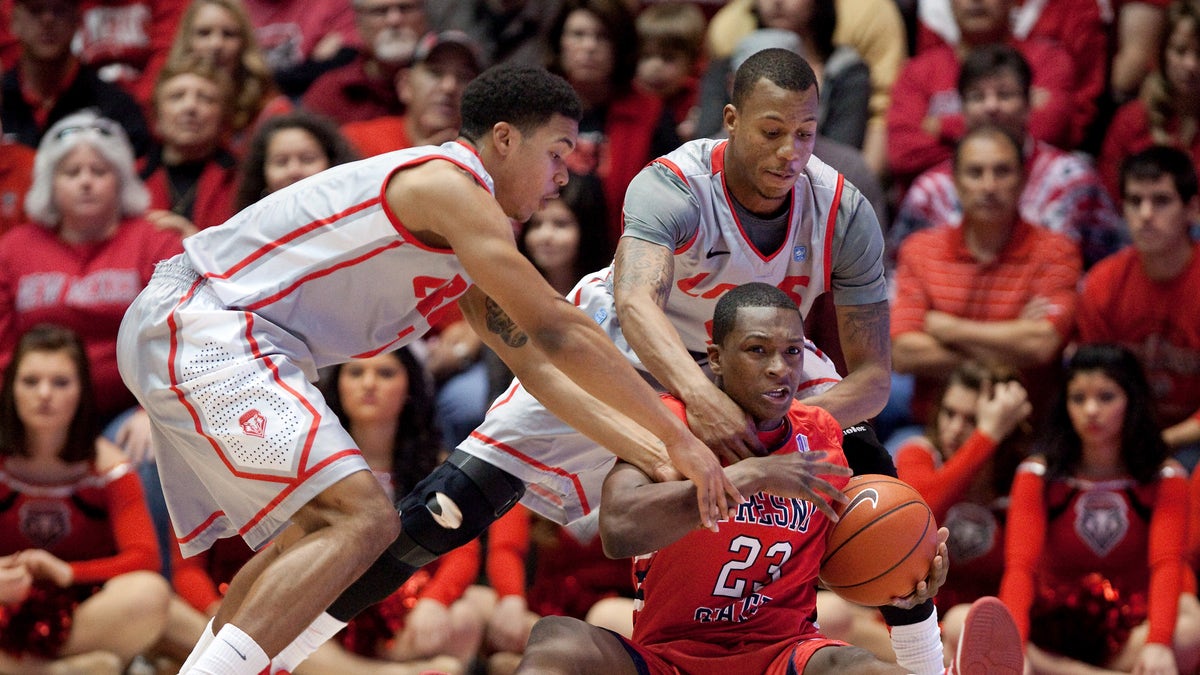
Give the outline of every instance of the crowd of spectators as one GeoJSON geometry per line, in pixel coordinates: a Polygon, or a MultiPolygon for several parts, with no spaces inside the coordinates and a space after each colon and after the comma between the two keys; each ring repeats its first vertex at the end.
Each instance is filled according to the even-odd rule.
{"type": "MultiPolygon", "coordinates": [[[[1177,664],[1200,663],[1200,638],[1162,627],[1200,620],[1194,592],[1173,576],[1147,615],[1145,581],[1166,556],[1200,554],[1195,533],[1185,551],[1165,553],[1160,521],[1200,515],[1200,479],[1192,480],[1190,509],[1160,507],[1163,494],[1178,495],[1200,456],[1200,192],[1200,0],[457,0],[0,0],[0,367],[5,373],[0,422],[0,491],[0,525],[25,538],[0,540],[0,666],[109,672],[183,657],[219,601],[221,586],[249,551],[215,549],[202,560],[182,560],[167,524],[145,418],[117,374],[115,343],[121,317],[160,260],[181,251],[181,239],[333,165],[414,146],[454,141],[466,83],[500,63],[541,64],[574,86],[585,107],[566,189],[514,233],[522,250],[561,293],[611,260],[621,233],[626,187],[647,162],[696,137],[721,138],[735,69],[760,48],[787,48],[811,62],[820,84],[816,156],[847,176],[872,203],[884,231],[892,304],[892,396],[875,425],[906,479],[921,489],[951,533],[951,575],[941,612],[989,593],[1014,602],[1021,630],[1034,646],[1039,672],[1054,672],[1071,636],[1038,634],[1050,586],[1035,573],[1039,559],[1064,554],[1035,542],[1004,551],[1009,492],[1036,533],[1057,531],[1065,504],[1099,503],[1087,451],[1060,457],[1064,435],[1090,452],[1087,432],[1070,413],[1079,372],[1103,371],[1147,417],[1130,423],[1155,432],[1153,467],[1128,458],[1137,448],[1120,445],[1119,476],[1132,481],[1116,509],[1141,542],[1138,621],[1158,621],[1133,644],[1174,644],[1177,664]],[[36,456],[14,386],[29,353],[59,357],[96,432],[69,455],[57,445],[36,456]],[[87,500],[121,499],[122,511],[106,509],[113,535],[88,552],[69,537],[31,537],[13,505],[41,498],[47,484],[77,495],[62,518],[91,518],[87,500]],[[21,646],[33,601],[64,617],[113,602],[112,597],[145,599],[136,640],[93,633],[93,615],[29,648],[21,646]],[[166,590],[145,576],[156,569],[176,584],[169,614],[166,590]],[[139,527],[153,529],[160,547],[155,561],[144,549],[139,527]],[[1179,589],[1189,600],[1165,610],[1163,597],[1179,589]],[[1123,353],[1088,352],[1095,343],[1121,346],[1123,353]],[[1058,448],[1034,440],[1053,432],[1058,448]]],[[[545,614],[589,615],[579,601],[624,595],[596,542],[514,510],[477,547],[462,548],[397,597],[298,672],[415,672],[419,669],[512,671],[533,621],[545,614]],[[446,570],[477,558],[448,583],[446,570]]],[[[450,313],[413,350],[325,374],[331,400],[348,378],[404,379],[382,425],[354,424],[355,409],[341,393],[350,431],[383,481],[402,493],[438,454],[465,439],[509,379],[459,314],[450,313]]],[[[1121,671],[1165,656],[1123,652],[1133,621],[1098,661],[1121,671]]],[[[826,604],[831,630],[853,612],[826,604]]],[[[43,508],[37,528],[57,527],[43,508]]],[[[953,654],[954,613],[945,631],[953,654]]]]}

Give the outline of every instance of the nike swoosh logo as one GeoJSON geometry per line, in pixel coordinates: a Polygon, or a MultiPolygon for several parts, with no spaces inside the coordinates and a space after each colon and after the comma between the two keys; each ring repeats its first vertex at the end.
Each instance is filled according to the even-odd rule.
{"type": "Polygon", "coordinates": [[[247,656],[239,650],[227,640],[222,637],[222,641],[226,643],[243,661],[247,660],[247,656]]]}
{"type": "Polygon", "coordinates": [[[872,509],[876,509],[878,504],[878,492],[874,489],[868,488],[858,493],[842,512],[841,517],[844,518],[850,514],[850,512],[860,505],[869,502],[872,509]]]}
{"type": "Polygon", "coordinates": [[[729,255],[731,251],[720,251],[711,249],[706,253],[706,258],[710,259],[717,256],[722,255],[729,255]]]}

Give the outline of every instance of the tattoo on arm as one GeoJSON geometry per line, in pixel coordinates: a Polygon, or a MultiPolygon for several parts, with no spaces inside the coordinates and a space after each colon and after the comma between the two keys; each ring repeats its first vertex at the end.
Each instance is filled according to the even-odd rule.
{"type": "Polygon", "coordinates": [[[844,332],[843,337],[846,343],[858,345],[865,351],[875,354],[887,354],[891,350],[889,304],[885,301],[877,303],[846,308],[845,317],[842,328],[844,332]]]}
{"type": "Polygon", "coordinates": [[[618,274],[614,281],[615,293],[628,292],[641,288],[650,289],[655,301],[661,306],[665,305],[672,281],[672,269],[669,251],[663,250],[660,246],[638,243],[619,248],[614,267],[618,274]]]}
{"type": "Polygon", "coordinates": [[[524,346],[528,341],[528,336],[503,310],[492,298],[488,297],[485,300],[485,320],[488,330],[501,338],[506,346],[516,348],[524,346]]]}

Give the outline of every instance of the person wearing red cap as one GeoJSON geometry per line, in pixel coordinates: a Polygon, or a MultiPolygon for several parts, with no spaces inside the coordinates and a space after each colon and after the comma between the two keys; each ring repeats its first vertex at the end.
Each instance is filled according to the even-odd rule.
{"type": "Polygon", "coordinates": [[[420,145],[436,145],[455,139],[461,122],[460,105],[465,86],[482,70],[478,49],[467,35],[458,31],[445,31],[424,36],[414,52],[413,63],[397,72],[395,80],[396,92],[405,109],[404,115],[387,115],[368,120],[351,122],[344,125],[342,131],[361,156],[366,157],[420,145]]]}

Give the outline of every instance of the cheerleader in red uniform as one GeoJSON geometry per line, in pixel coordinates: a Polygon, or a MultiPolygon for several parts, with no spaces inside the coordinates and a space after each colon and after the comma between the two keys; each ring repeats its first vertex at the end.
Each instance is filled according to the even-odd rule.
{"type": "Polygon", "coordinates": [[[1151,391],[1135,357],[1123,348],[1110,345],[1082,345],[1067,365],[1064,389],[1046,427],[1038,453],[1019,467],[1012,489],[1005,552],[1005,567],[1000,596],[1015,616],[1035,673],[1076,672],[1086,664],[1107,670],[1100,672],[1193,673],[1200,655],[1200,606],[1187,588],[1188,497],[1185,470],[1170,457],[1153,422],[1151,391]]]}
{"type": "Polygon", "coordinates": [[[0,672],[41,672],[50,660],[90,655],[92,666],[106,666],[116,672],[158,639],[165,625],[169,588],[157,571],[159,562],[157,544],[138,478],[117,447],[99,436],[89,371],[83,345],[76,334],[64,328],[43,324],[32,328],[19,339],[0,394],[0,554],[6,574],[29,580],[27,591],[6,597],[0,609],[0,672]]]}
{"type": "Polygon", "coordinates": [[[1025,389],[1012,373],[968,360],[953,371],[930,420],[927,433],[907,440],[897,451],[896,464],[899,477],[917,489],[932,509],[937,523],[950,529],[948,544],[952,573],[935,598],[942,618],[942,632],[947,654],[954,654],[961,622],[970,603],[981,597],[997,595],[1003,570],[1003,543],[1009,490],[1025,444],[1026,421],[1032,411],[1025,389]]]}

